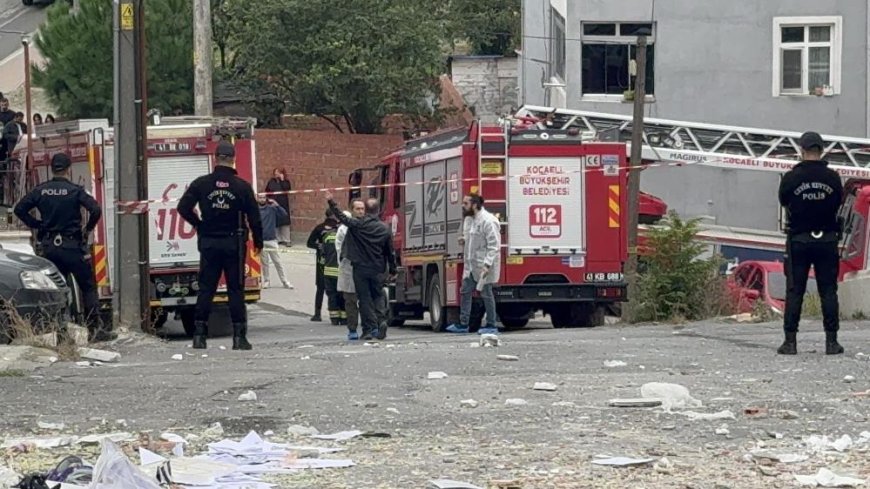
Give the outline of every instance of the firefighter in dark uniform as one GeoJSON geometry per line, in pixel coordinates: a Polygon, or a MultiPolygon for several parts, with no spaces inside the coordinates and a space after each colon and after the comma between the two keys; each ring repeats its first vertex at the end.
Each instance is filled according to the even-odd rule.
{"type": "MultiPolygon", "coordinates": [[[[334,225],[330,222],[330,224],[324,226],[320,237],[318,241],[321,245],[321,254],[323,261],[323,276],[325,292],[328,299],[328,309],[331,325],[346,325],[347,319],[343,294],[338,291],[339,265],[339,253],[335,246],[337,231],[337,220],[334,225]]],[[[331,211],[327,211],[328,219],[334,220],[331,211]]]]}
{"type": "Polygon", "coordinates": [[[33,189],[15,206],[14,213],[19,219],[36,232],[35,247],[39,255],[53,262],[60,272],[66,276],[73,276],[81,292],[86,324],[91,342],[107,341],[114,338],[110,325],[101,324],[99,313],[96,282],[87,238],[95,228],[101,217],[102,211],[97,201],[80,186],[70,182],[71,159],[65,154],[60,153],[53,156],[51,162],[52,178],[33,189]],[[89,213],[87,221],[82,228],[82,207],[89,213]],[[30,212],[34,209],[39,210],[40,219],[35,218],[30,212]]]}
{"type": "Polygon", "coordinates": [[[322,238],[324,231],[329,228],[333,228],[337,229],[338,223],[332,216],[328,210],[325,215],[325,220],[314,228],[309,235],[307,242],[307,247],[316,251],[316,268],[315,283],[316,287],[315,296],[315,311],[310,320],[313,322],[322,322],[321,314],[322,306],[325,290],[325,280],[324,271],[325,263],[323,255],[323,247],[322,238]]]}
{"type": "Polygon", "coordinates": [[[214,172],[197,178],[186,190],[177,207],[179,214],[197,230],[200,259],[199,286],[195,315],[195,329],[192,348],[205,349],[208,332],[208,322],[215,293],[222,273],[225,277],[233,326],[233,350],[250,350],[252,346],[247,339],[247,319],[244,298],[244,266],[248,228],[252,233],[255,250],[258,254],[263,248],[263,229],[258,205],[252,186],[237,175],[234,158],[235,154],[234,145],[222,140],[216,148],[214,172]],[[194,212],[198,205],[200,215],[194,212]]]}
{"type": "Polygon", "coordinates": [[[797,354],[796,339],[810,268],[814,269],[817,286],[822,306],[824,328],[826,335],[826,353],[830,355],[845,353],[843,347],[838,343],[839,311],[837,292],[837,283],[839,268],[838,244],[841,232],[841,224],[838,220],[838,212],[842,199],[843,189],[840,177],[836,172],[828,168],[828,163],[821,159],[824,143],[820,135],[814,132],[807,132],[798,140],[803,160],[782,178],[779,190],[779,203],[787,210],[788,222],[785,265],[787,281],[787,289],[784,322],[785,341],[778,350],[778,354],[793,355],[797,354]]]}

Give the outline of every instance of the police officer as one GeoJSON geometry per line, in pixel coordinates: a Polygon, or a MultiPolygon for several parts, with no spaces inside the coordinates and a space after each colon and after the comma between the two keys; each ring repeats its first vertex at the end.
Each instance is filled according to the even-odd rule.
{"type": "Polygon", "coordinates": [[[229,300],[230,313],[233,325],[233,350],[250,350],[252,346],[247,339],[247,320],[244,299],[244,264],[248,227],[253,235],[254,246],[258,254],[263,248],[263,229],[257,201],[251,185],[239,177],[235,169],[235,147],[229,142],[221,141],[215,150],[215,170],[210,174],[197,178],[186,190],[177,207],[179,214],[197,230],[200,257],[199,288],[195,314],[195,329],[192,348],[205,349],[208,330],[208,322],[213,300],[222,272],[225,276],[229,300]],[[193,210],[198,205],[200,216],[193,210]]]}
{"type": "Polygon", "coordinates": [[[843,188],[839,175],[828,167],[828,163],[821,159],[824,143],[820,135],[814,132],[807,132],[798,140],[803,160],[782,178],[779,190],[779,202],[787,210],[788,222],[785,265],[787,282],[787,291],[784,318],[785,341],[778,350],[778,354],[793,355],[797,353],[796,338],[810,267],[814,269],[817,286],[822,306],[824,328],[826,335],[826,353],[830,355],[845,353],[837,339],[839,324],[839,310],[837,292],[839,264],[838,244],[842,228],[837,215],[842,200],[843,188]]]}
{"type": "Polygon", "coordinates": [[[91,342],[107,341],[114,338],[110,325],[102,325],[99,316],[96,283],[87,237],[95,228],[101,217],[101,209],[97,201],[80,186],[70,182],[71,159],[65,154],[60,153],[52,156],[51,167],[53,178],[39,185],[26,195],[14,208],[15,215],[30,228],[36,231],[36,247],[40,255],[53,262],[64,276],[73,276],[81,292],[86,324],[91,342]],[[83,230],[81,208],[88,212],[88,219],[83,230]],[[39,210],[39,220],[30,214],[33,209],[39,210]]]}

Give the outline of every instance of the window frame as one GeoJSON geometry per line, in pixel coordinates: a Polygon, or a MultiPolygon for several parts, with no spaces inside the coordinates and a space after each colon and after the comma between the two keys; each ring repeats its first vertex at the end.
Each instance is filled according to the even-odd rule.
{"type": "Polygon", "coordinates": [[[549,55],[550,75],[550,79],[555,78],[561,81],[567,81],[567,69],[566,65],[567,51],[567,25],[565,17],[553,6],[550,7],[550,27],[552,44],[549,55]],[[556,33],[556,27],[560,27],[562,35],[560,40],[556,33]]]}
{"type": "MultiPolygon", "coordinates": [[[[657,27],[656,22],[636,21],[585,21],[581,23],[580,34],[580,54],[581,72],[580,88],[581,92],[580,99],[583,102],[624,102],[624,94],[586,93],[582,91],[582,67],[583,59],[582,50],[584,45],[589,44],[617,44],[629,46],[629,53],[632,46],[636,46],[638,36],[634,35],[622,35],[621,28],[621,24],[650,24],[651,28],[651,33],[647,36],[647,43],[649,47],[655,45],[657,27]],[[590,24],[607,24],[616,26],[616,35],[589,35],[585,34],[585,26],[590,24]]],[[[645,97],[646,102],[655,102],[655,95],[647,93],[645,97]]],[[[653,77],[655,77],[655,68],[653,63],[653,77]]]]}
{"type": "Polygon", "coordinates": [[[803,16],[799,17],[774,17],[773,22],[772,83],[772,97],[790,97],[815,96],[809,92],[816,87],[809,87],[809,49],[813,47],[830,47],[830,85],[833,91],[833,95],[841,95],[842,66],[843,20],[842,16],[803,16]],[[799,91],[782,90],[783,50],[802,50],[801,87],[799,91]],[[789,27],[803,27],[805,31],[804,42],[786,43],[782,42],[782,29],[789,27]],[[830,27],[831,33],[829,42],[811,42],[808,37],[809,33],[809,27],[821,27],[830,27]]]}

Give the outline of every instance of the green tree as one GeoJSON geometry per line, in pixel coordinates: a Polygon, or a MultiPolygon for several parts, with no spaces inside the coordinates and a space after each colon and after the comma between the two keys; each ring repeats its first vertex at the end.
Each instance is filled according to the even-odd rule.
{"type": "MultiPolygon", "coordinates": [[[[66,118],[111,118],[113,101],[112,2],[107,0],[80,0],[78,13],[70,13],[68,2],[58,2],[49,9],[46,22],[34,41],[46,61],[44,68],[33,67],[33,80],[35,85],[45,90],[60,115],[66,118]]],[[[158,108],[166,113],[191,111],[193,106],[192,7],[192,0],[148,0],[145,5],[148,104],[150,108],[158,108]]]]}
{"type": "Polygon", "coordinates": [[[441,51],[442,30],[432,2],[425,0],[348,0],[341,2],[330,2],[303,0],[258,0],[256,8],[241,0],[229,0],[230,6],[225,5],[236,26],[231,42],[237,76],[266,83],[278,98],[287,102],[291,110],[318,115],[329,120],[340,130],[343,125],[329,116],[338,116],[355,133],[377,133],[383,131],[383,119],[390,114],[402,114],[417,121],[434,115],[432,100],[438,93],[438,77],[444,70],[444,57],[441,51]]]}
{"type": "Polygon", "coordinates": [[[449,12],[452,35],[459,39],[465,39],[469,42],[472,54],[479,55],[513,55],[515,50],[520,46],[521,18],[521,0],[450,0],[449,7],[449,12]]]}

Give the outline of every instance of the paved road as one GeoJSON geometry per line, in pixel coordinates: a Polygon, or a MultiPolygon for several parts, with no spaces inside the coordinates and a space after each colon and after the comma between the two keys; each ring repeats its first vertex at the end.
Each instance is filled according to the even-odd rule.
{"type": "MultiPolygon", "coordinates": [[[[35,32],[45,18],[45,8],[38,6],[25,7],[20,0],[0,0],[0,31],[15,31],[29,33],[35,32]]],[[[21,47],[19,34],[0,33],[0,60],[3,60],[20,49],[21,47]]]]}

